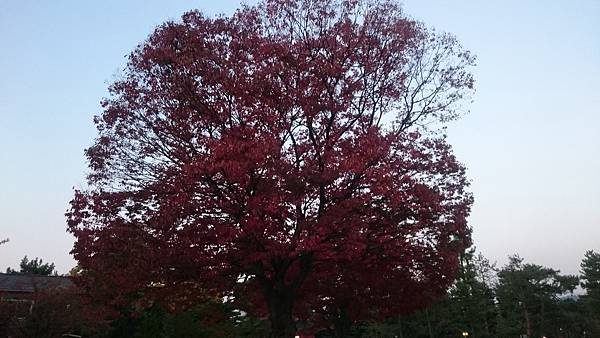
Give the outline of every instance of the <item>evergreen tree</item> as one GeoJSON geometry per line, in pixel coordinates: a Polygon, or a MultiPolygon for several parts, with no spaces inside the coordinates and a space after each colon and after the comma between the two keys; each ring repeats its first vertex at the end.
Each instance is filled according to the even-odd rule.
{"type": "Polygon", "coordinates": [[[518,336],[525,333],[528,337],[549,335],[554,330],[551,315],[556,312],[555,308],[560,295],[568,291],[572,292],[579,282],[577,276],[559,275],[560,271],[533,264],[524,264],[523,259],[516,255],[509,258],[509,262],[498,274],[499,281],[496,290],[500,315],[498,331],[500,336],[518,336]]]}
{"type": "Polygon", "coordinates": [[[9,267],[6,271],[7,274],[30,274],[47,276],[54,275],[54,276],[59,275],[55,269],[55,263],[44,263],[43,260],[37,257],[30,261],[26,255],[20,262],[20,270],[18,271],[14,270],[9,267]]]}
{"type": "Polygon", "coordinates": [[[381,323],[371,323],[364,325],[357,330],[356,336],[369,337],[453,338],[462,336],[462,332],[467,332],[470,337],[496,337],[497,326],[496,322],[497,312],[495,301],[494,287],[496,283],[496,267],[482,255],[475,255],[475,247],[460,255],[460,268],[455,283],[445,296],[426,308],[414,314],[400,317],[396,319],[381,323]]]}
{"type": "Polygon", "coordinates": [[[468,332],[470,336],[481,337],[492,337],[495,331],[495,326],[496,310],[494,298],[495,298],[491,283],[493,277],[492,273],[495,272],[495,268],[482,254],[476,256],[474,248],[464,253],[461,257],[461,268],[456,282],[454,287],[450,292],[450,299],[454,312],[458,316],[457,321],[462,332],[468,332]]]}
{"type": "Polygon", "coordinates": [[[581,276],[582,280],[581,285],[586,291],[586,295],[582,296],[582,300],[584,309],[585,317],[588,318],[588,325],[593,337],[600,336],[600,253],[590,250],[585,253],[584,259],[581,264],[581,276]]]}

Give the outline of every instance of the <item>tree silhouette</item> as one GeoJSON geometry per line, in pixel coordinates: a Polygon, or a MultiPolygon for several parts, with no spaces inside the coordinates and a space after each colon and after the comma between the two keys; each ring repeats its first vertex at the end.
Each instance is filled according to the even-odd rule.
{"type": "Polygon", "coordinates": [[[43,260],[37,257],[30,261],[26,255],[20,262],[20,270],[18,271],[14,270],[9,267],[6,271],[7,274],[30,274],[47,276],[54,275],[58,274],[55,268],[55,263],[43,263],[43,260]]]}

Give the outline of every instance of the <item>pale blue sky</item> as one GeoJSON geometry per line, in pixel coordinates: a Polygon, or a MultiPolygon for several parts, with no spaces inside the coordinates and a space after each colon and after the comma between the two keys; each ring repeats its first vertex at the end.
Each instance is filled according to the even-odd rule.
{"type": "MultiPolygon", "coordinates": [[[[479,56],[475,72],[477,92],[469,114],[449,127],[449,137],[460,160],[468,166],[476,201],[471,219],[476,245],[490,258],[504,264],[507,255],[517,252],[530,261],[576,273],[585,249],[600,250],[600,64],[600,1],[458,1],[406,0],[406,13],[440,30],[454,33],[465,46],[479,56]]],[[[0,237],[9,237],[12,241],[0,247],[0,271],[17,264],[24,255],[55,262],[60,272],[67,272],[75,263],[69,255],[73,240],[65,231],[64,211],[75,187],[82,186],[86,169],[83,152],[95,135],[91,117],[100,111],[99,101],[106,93],[106,86],[125,64],[125,56],[161,22],[177,18],[188,9],[199,8],[208,13],[231,13],[238,4],[235,0],[205,1],[116,0],[97,2],[57,0],[53,1],[3,0],[0,6],[0,237]]]]}

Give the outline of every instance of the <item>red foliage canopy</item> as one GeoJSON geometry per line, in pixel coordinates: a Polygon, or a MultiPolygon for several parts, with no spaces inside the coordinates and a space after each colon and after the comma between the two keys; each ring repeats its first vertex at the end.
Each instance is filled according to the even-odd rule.
{"type": "Polygon", "coordinates": [[[95,276],[96,289],[120,303],[133,294],[151,297],[169,294],[172,303],[183,304],[198,292],[212,290],[227,295],[242,278],[261,295],[260,302],[270,314],[275,334],[286,336],[293,331],[293,316],[308,316],[317,309],[337,311],[342,307],[355,318],[374,313],[384,314],[407,311],[448,286],[458,265],[457,256],[470,242],[466,220],[472,200],[462,166],[457,162],[444,138],[433,132],[441,123],[458,117],[459,104],[471,94],[473,81],[468,69],[475,61],[468,52],[463,51],[452,36],[433,33],[419,23],[406,18],[396,4],[385,1],[329,0],[268,0],[256,7],[244,7],[231,17],[208,18],[197,12],[186,13],[180,22],[166,22],[132,53],[122,79],[113,83],[102,114],[95,119],[99,136],[86,153],[90,164],[89,190],[77,191],[67,214],[69,229],[77,238],[73,253],[88,276],[95,276]]]}

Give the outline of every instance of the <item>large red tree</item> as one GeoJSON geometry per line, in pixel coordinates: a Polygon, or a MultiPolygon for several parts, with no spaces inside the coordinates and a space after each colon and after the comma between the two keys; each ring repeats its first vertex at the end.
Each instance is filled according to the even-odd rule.
{"type": "Polygon", "coordinates": [[[256,6],[243,8],[230,17],[207,18],[197,11],[186,13],[180,22],[165,22],[131,54],[124,75],[110,86],[111,96],[103,102],[104,111],[95,120],[99,135],[87,152],[90,170],[87,190],[77,191],[67,214],[69,229],[77,238],[73,253],[97,292],[117,303],[160,299],[174,306],[182,306],[209,292],[228,297],[242,283],[257,309],[264,309],[270,315],[273,337],[292,337],[296,331],[295,319],[336,314],[338,320],[355,320],[366,316],[392,314],[416,308],[448,286],[458,265],[457,256],[470,242],[466,219],[472,201],[463,169],[437,130],[445,122],[458,117],[460,105],[471,94],[473,81],[468,69],[475,60],[450,36],[433,32],[403,14],[397,4],[388,1],[350,0],[268,0],[256,6]]]}

